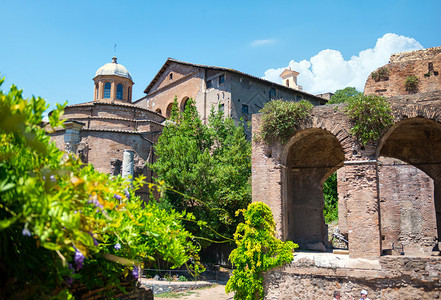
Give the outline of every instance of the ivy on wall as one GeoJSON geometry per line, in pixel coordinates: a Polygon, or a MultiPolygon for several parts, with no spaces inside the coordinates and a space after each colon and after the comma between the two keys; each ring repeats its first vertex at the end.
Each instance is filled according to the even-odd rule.
{"type": "Polygon", "coordinates": [[[262,116],[262,121],[261,130],[259,138],[267,143],[278,142],[285,143],[288,139],[310,115],[313,105],[309,102],[304,100],[297,102],[278,100],[274,100],[265,104],[264,108],[261,110],[262,116]]]}
{"type": "Polygon", "coordinates": [[[364,95],[351,100],[345,110],[346,114],[349,118],[354,127],[351,128],[351,132],[364,146],[368,143],[377,141],[380,136],[383,129],[393,124],[393,117],[391,107],[384,97],[374,95],[364,96],[364,95]]]}

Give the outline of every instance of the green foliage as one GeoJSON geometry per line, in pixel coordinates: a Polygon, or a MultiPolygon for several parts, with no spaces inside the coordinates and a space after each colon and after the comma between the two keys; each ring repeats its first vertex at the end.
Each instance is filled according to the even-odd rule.
{"type": "Polygon", "coordinates": [[[363,95],[352,100],[346,108],[346,113],[353,125],[351,132],[364,146],[368,143],[377,141],[380,136],[383,129],[393,124],[393,117],[391,107],[384,97],[373,95],[365,96],[363,95]]]}
{"type": "MultiPolygon", "coordinates": [[[[251,201],[250,175],[251,171],[251,147],[244,134],[243,124],[236,125],[232,119],[224,116],[222,112],[212,110],[208,120],[208,124],[204,125],[198,116],[194,101],[190,98],[183,113],[178,112],[177,101],[174,102],[170,119],[164,129],[155,148],[158,159],[150,167],[157,175],[157,180],[165,182],[166,186],[170,187],[160,200],[167,203],[179,211],[191,212],[199,221],[186,223],[186,228],[199,237],[209,240],[219,240],[232,239],[236,226],[241,220],[234,218],[235,211],[246,207],[251,201]]],[[[204,242],[202,246],[207,246],[209,242],[204,242]]]]}
{"type": "Polygon", "coordinates": [[[337,181],[337,173],[333,173],[325,182],[323,186],[324,202],[324,214],[325,222],[328,224],[334,221],[338,220],[338,204],[337,181]]]}
{"type": "Polygon", "coordinates": [[[264,108],[261,110],[262,116],[262,122],[260,134],[260,138],[267,143],[271,143],[277,141],[283,143],[287,141],[290,136],[294,134],[299,127],[310,115],[313,105],[309,102],[304,100],[297,102],[278,100],[274,100],[265,104],[264,108]]]}
{"type": "Polygon", "coordinates": [[[244,213],[245,223],[240,223],[237,228],[234,238],[238,247],[231,252],[229,259],[233,264],[235,268],[232,275],[226,285],[226,292],[235,291],[234,299],[246,300],[263,299],[263,273],[272,268],[291,262],[293,258],[293,250],[299,246],[290,241],[283,242],[275,237],[275,223],[270,208],[265,204],[261,202],[255,202],[250,204],[244,213]]]}
{"type": "MultiPolygon", "coordinates": [[[[130,273],[135,274],[145,259],[150,260],[160,257],[176,267],[186,263],[190,257],[197,258],[198,247],[192,244],[192,235],[183,228],[179,220],[187,216],[174,210],[164,211],[153,200],[146,204],[133,194],[142,184],[143,178],[136,179],[132,185],[120,177],[112,177],[95,171],[92,166],[84,166],[79,160],[60,151],[49,139],[41,125],[43,112],[48,106],[42,98],[23,99],[21,91],[13,85],[7,95],[0,91],[0,276],[0,298],[17,299],[36,299],[52,297],[69,298],[72,279],[90,288],[103,287],[114,287],[130,273]]],[[[50,126],[55,127],[63,124],[59,119],[64,106],[58,106],[50,119],[50,126]]]]}
{"type": "Polygon", "coordinates": [[[327,103],[328,104],[348,103],[349,102],[358,97],[362,96],[362,92],[357,91],[355,87],[346,87],[346,88],[339,90],[336,91],[334,95],[332,95],[330,99],[327,103]]]}
{"type": "Polygon", "coordinates": [[[388,80],[389,78],[390,73],[388,68],[384,66],[380,68],[373,72],[372,72],[371,76],[374,80],[375,82],[384,81],[388,80]]]}
{"type": "Polygon", "coordinates": [[[405,81],[405,87],[407,91],[414,91],[418,90],[419,84],[419,79],[418,77],[414,75],[411,75],[407,77],[405,81]]]}

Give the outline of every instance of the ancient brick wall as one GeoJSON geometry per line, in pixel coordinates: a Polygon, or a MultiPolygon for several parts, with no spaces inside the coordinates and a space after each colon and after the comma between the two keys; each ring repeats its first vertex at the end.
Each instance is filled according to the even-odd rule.
{"type": "Polygon", "coordinates": [[[417,93],[425,93],[439,90],[441,85],[441,74],[441,47],[436,47],[422,50],[395,54],[391,56],[390,63],[378,69],[371,73],[366,82],[364,91],[364,95],[375,94],[387,97],[417,93]],[[418,89],[410,91],[406,90],[405,83],[407,77],[412,75],[417,76],[419,81],[418,89]],[[387,70],[388,75],[375,78],[375,74],[381,70],[387,70]]]}
{"type": "MultiPolygon", "coordinates": [[[[441,92],[429,92],[390,98],[396,125],[385,130],[379,143],[363,147],[349,134],[351,125],[344,113],[344,105],[315,107],[310,120],[292,137],[284,144],[276,143],[269,145],[253,141],[252,172],[253,201],[262,201],[268,204],[272,210],[276,221],[278,234],[283,239],[290,239],[302,244],[304,249],[310,248],[311,244],[321,241],[325,246],[326,242],[320,235],[320,227],[314,229],[317,223],[325,224],[321,215],[320,217],[322,184],[331,173],[338,169],[339,215],[339,228],[349,239],[349,252],[351,257],[378,258],[382,253],[382,249],[390,249],[392,241],[405,245],[405,252],[410,255],[429,255],[435,247],[440,230],[441,200],[440,194],[441,130],[441,92]],[[414,167],[407,169],[387,169],[378,160],[381,156],[393,157],[414,165],[422,171],[417,171],[414,167]],[[391,201],[385,206],[384,216],[381,215],[381,202],[391,201]],[[302,228],[303,235],[299,236],[294,227],[302,228]],[[308,237],[307,232],[312,230],[313,237],[308,237]],[[339,157],[339,151],[343,151],[343,158],[339,157]],[[406,194],[398,193],[399,190],[405,190],[406,194]],[[431,184],[428,175],[434,180],[431,184]]],[[[258,135],[260,115],[253,115],[253,132],[258,135]]]]}
{"type": "Polygon", "coordinates": [[[315,299],[332,299],[333,291],[340,291],[343,299],[349,299],[348,294],[356,299],[360,298],[360,291],[363,289],[367,290],[369,299],[388,299],[392,300],[399,299],[438,299],[441,295],[441,258],[424,258],[393,256],[381,257],[379,261],[353,260],[341,256],[332,258],[324,256],[305,256],[299,259],[295,258],[293,262],[285,267],[272,270],[265,274],[265,299],[292,300],[315,299]]]}

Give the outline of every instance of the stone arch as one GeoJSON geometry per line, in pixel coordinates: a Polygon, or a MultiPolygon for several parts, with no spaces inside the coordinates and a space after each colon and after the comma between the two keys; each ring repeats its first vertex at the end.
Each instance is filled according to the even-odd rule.
{"type": "Polygon", "coordinates": [[[389,249],[398,248],[404,253],[412,255],[429,255],[433,248],[437,248],[437,241],[441,235],[441,125],[438,120],[439,114],[437,110],[431,107],[410,106],[395,111],[396,123],[385,132],[378,144],[376,155],[379,162],[379,188],[382,243],[383,252],[389,249]]]}
{"type": "Polygon", "coordinates": [[[187,96],[183,98],[180,103],[180,111],[183,112],[185,111],[185,108],[188,102],[189,98],[189,96],[188,98],[187,96]]]}
{"type": "Polygon", "coordinates": [[[168,120],[171,116],[171,113],[173,105],[173,102],[170,102],[167,106],[166,110],[166,114],[165,116],[168,120]]]}
{"type": "Polygon", "coordinates": [[[289,140],[282,152],[282,184],[282,237],[286,240],[291,240],[299,244],[301,248],[309,248],[320,243],[327,245],[327,231],[323,215],[324,200],[323,195],[323,183],[330,175],[342,166],[345,159],[345,153],[339,139],[330,131],[320,128],[308,128],[299,131],[289,140]]]}

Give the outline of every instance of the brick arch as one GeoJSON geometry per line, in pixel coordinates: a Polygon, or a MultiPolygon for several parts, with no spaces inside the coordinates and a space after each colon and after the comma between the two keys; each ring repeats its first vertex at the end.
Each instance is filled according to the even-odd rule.
{"type": "MultiPolygon", "coordinates": [[[[325,127],[326,123],[321,123],[321,126],[305,128],[296,132],[284,147],[281,158],[284,166],[281,179],[282,191],[282,237],[286,240],[292,240],[300,245],[304,249],[312,249],[318,245],[323,248],[327,243],[327,235],[323,212],[324,205],[323,186],[324,181],[334,172],[342,166],[345,159],[345,153],[340,141],[332,132],[318,127],[325,127]]],[[[344,136],[344,130],[332,127],[340,136],[344,136]]],[[[313,121],[310,125],[314,125],[313,121]]]]}
{"type": "Polygon", "coordinates": [[[332,135],[337,139],[341,146],[345,154],[345,158],[349,160],[350,151],[353,147],[354,140],[352,136],[349,132],[349,128],[344,128],[345,124],[337,123],[335,118],[323,118],[318,116],[314,116],[308,123],[302,125],[298,131],[290,138],[282,150],[281,161],[283,165],[286,165],[286,161],[287,151],[289,147],[298,137],[296,137],[297,133],[309,129],[320,129],[325,131],[332,135]]]}
{"type": "MultiPolygon", "coordinates": [[[[403,247],[406,253],[413,252],[430,254],[433,248],[437,246],[436,242],[441,236],[441,131],[440,114],[438,110],[432,107],[423,107],[416,105],[397,110],[395,124],[389,128],[382,137],[378,144],[376,155],[382,169],[380,173],[380,209],[387,218],[388,229],[382,225],[382,235],[389,244],[395,243],[399,247],[403,247]],[[406,185],[406,189],[399,188],[406,185]],[[382,174],[388,174],[387,178],[382,174]]],[[[386,242],[383,248],[391,247],[386,242]]]]}

